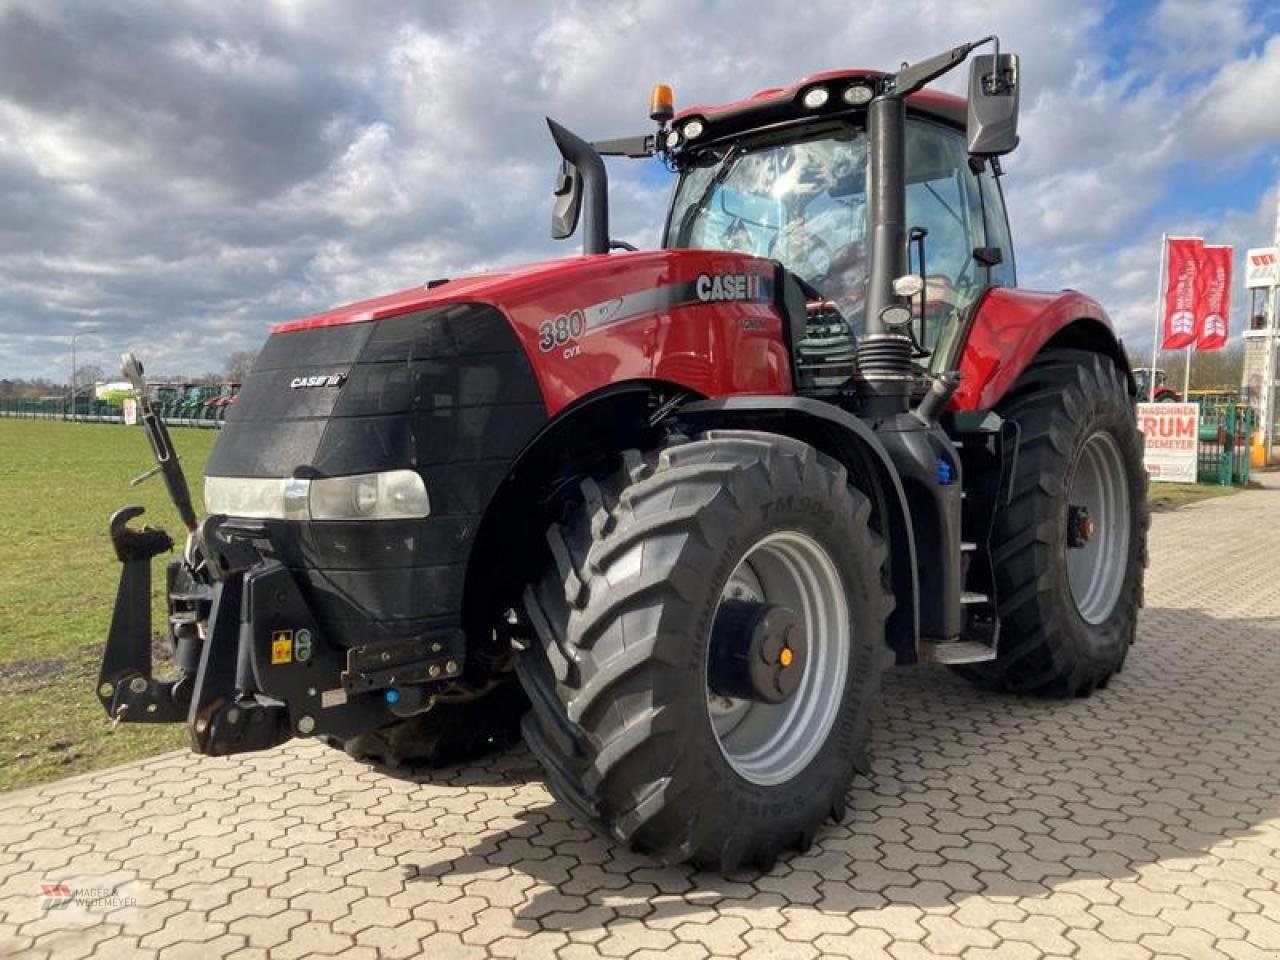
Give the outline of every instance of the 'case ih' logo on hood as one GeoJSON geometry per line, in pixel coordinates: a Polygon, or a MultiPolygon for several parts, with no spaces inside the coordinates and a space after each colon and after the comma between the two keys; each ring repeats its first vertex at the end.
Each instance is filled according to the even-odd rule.
{"type": "Polygon", "coordinates": [[[705,302],[767,299],[761,276],[754,274],[704,274],[699,275],[695,282],[695,292],[698,300],[705,302]]]}
{"type": "Polygon", "coordinates": [[[348,375],[341,374],[333,374],[298,377],[293,378],[290,383],[291,389],[298,389],[332,387],[341,387],[348,375]]]}

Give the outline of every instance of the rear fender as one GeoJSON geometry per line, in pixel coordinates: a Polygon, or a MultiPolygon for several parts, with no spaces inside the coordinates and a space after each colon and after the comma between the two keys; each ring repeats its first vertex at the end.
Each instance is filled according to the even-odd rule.
{"type": "Polygon", "coordinates": [[[918,660],[919,600],[915,539],[906,494],[893,462],[874,432],[862,421],[835,405],[805,397],[742,396],[697,402],[680,407],[674,417],[691,431],[724,428],[772,431],[803,441],[841,462],[848,471],[851,482],[872,501],[872,524],[889,546],[889,574],[896,605],[888,621],[888,642],[899,664],[914,663],[918,660]]]}
{"type": "Polygon", "coordinates": [[[960,384],[951,402],[951,410],[990,410],[1001,400],[1027,366],[1046,346],[1094,350],[1110,357],[1126,375],[1131,395],[1136,389],[1125,352],[1114,333],[1108,315],[1096,301],[1076,291],[1046,293],[1007,288],[991,288],[974,309],[959,358],[960,384]]]}

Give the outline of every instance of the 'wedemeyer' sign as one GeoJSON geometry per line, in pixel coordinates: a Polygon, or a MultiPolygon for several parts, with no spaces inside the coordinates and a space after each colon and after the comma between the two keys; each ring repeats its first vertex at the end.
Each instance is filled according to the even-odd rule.
{"type": "Polygon", "coordinates": [[[1152,480],[1164,482],[1179,482],[1194,483],[1197,478],[1198,424],[1199,407],[1193,403],[1142,403],[1137,406],[1138,426],[1144,437],[1144,464],[1152,480]]]}

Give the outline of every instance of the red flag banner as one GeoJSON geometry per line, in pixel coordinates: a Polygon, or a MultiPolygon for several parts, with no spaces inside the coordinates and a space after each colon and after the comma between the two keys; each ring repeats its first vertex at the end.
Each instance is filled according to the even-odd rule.
{"type": "Polygon", "coordinates": [[[1206,245],[1203,249],[1200,273],[1200,291],[1197,301],[1197,323],[1198,331],[1196,349],[1202,351],[1220,350],[1227,344],[1233,255],[1232,246],[1206,245]]]}
{"type": "Polygon", "coordinates": [[[1167,239],[1167,287],[1165,293],[1162,349],[1180,349],[1192,345],[1197,339],[1198,331],[1196,303],[1199,291],[1199,268],[1203,250],[1201,238],[1183,238],[1167,239]]]}

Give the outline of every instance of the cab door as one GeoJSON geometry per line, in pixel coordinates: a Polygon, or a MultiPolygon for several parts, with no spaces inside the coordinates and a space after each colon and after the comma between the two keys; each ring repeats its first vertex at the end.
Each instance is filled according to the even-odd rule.
{"type": "MultiPolygon", "coordinates": [[[[941,363],[960,329],[965,311],[990,283],[989,268],[975,257],[975,250],[987,246],[981,188],[971,167],[963,134],[928,120],[909,118],[906,133],[906,223],[909,230],[926,230],[923,244],[926,291],[923,323],[917,317],[917,331],[922,347],[941,363]]],[[[920,271],[919,244],[911,244],[911,269],[920,271]]]]}

